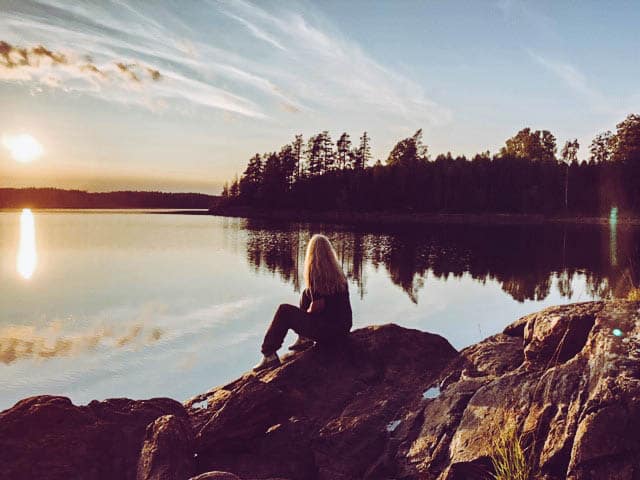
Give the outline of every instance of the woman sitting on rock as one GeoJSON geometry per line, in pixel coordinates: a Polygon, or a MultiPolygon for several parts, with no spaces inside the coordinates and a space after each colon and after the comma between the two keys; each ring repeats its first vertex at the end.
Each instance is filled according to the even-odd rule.
{"type": "Polygon", "coordinates": [[[302,350],[314,342],[323,343],[332,343],[348,334],[352,325],[352,313],[350,304],[347,280],[338,262],[337,256],[329,240],[324,235],[313,235],[307,247],[304,268],[304,276],[305,288],[301,296],[299,308],[288,304],[281,304],[278,308],[265,336],[261,349],[264,359],[252,369],[257,372],[280,365],[280,360],[276,352],[280,348],[289,329],[295,331],[299,336],[297,341],[288,348],[292,350],[302,350]]]}

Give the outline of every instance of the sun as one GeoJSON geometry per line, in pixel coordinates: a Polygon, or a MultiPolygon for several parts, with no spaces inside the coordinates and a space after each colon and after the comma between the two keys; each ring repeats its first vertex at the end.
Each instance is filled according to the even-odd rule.
{"type": "Polygon", "coordinates": [[[18,134],[16,135],[9,135],[3,136],[2,141],[3,144],[9,151],[14,160],[25,163],[36,159],[41,156],[43,152],[43,148],[39,142],[32,136],[28,134],[18,134]]]}

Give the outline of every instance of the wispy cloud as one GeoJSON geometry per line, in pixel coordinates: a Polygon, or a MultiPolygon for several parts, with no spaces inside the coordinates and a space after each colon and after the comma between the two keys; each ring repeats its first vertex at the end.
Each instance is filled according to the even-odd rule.
{"type": "Polygon", "coordinates": [[[393,114],[418,122],[426,122],[430,124],[439,124],[448,122],[452,116],[450,111],[426,97],[422,86],[372,59],[359,45],[345,37],[324,20],[317,12],[307,15],[294,10],[271,12],[255,4],[240,0],[226,4],[229,9],[234,9],[234,16],[264,31],[269,31],[272,38],[276,40],[283,51],[277,58],[277,63],[286,67],[274,71],[269,65],[257,66],[260,71],[274,78],[274,82],[279,84],[304,104],[316,108],[377,110],[382,113],[393,114]]]}
{"type": "Polygon", "coordinates": [[[553,38],[559,40],[558,26],[556,20],[545,13],[542,8],[534,8],[538,5],[534,2],[528,2],[525,0],[496,0],[494,5],[501,13],[504,20],[514,23],[521,27],[525,26],[530,29],[538,35],[547,38],[553,38]]]}
{"type": "Polygon", "coordinates": [[[559,78],[573,93],[587,101],[590,107],[595,110],[604,113],[610,113],[615,111],[610,102],[605,95],[590,85],[588,79],[578,68],[571,64],[552,60],[537,53],[527,49],[527,52],[532,59],[559,78]]]}
{"type": "Polygon", "coordinates": [[[257,38],[264,41],[281,50],[287,50],[280,42],[264,31],[249,21],[234,14],[229,12],[225,12],[226,15],[244,25],[249,31],[252,34],[257,38]]]}
{"type": "Polygon", "coordinates": [[[255,4],[243,1],[192,3],[188,9],[182,5],[133,3],[126,0],[90,1],[62,6],[50,0],[26,0],[12,5],[11,11],[1,11],[0,38],[28,45],[45,45],[52,52],[60,52],[74,61],[55,72],[52,64],[40,71],[9,75],[6,68],[2,78],[7,81],[37,82],[47,87],[73,90],[113,101],[143,105],[155,109],[181,104],[222,110],[234,114],[257,119],[279,118],[321,111],[339,114],[344,112],[391,115],[414,124],[441,124],[450,121],[451,112],[427,97],[422,85],[374,60],[357,44],[343,35],[316,11],[306,4],[289,4],[276,11],[274,5],[255,4]],[[79,62],[89,55],[91,62],[79,62]],[[151,79],[143,88],[140,82],[151,79]]]}

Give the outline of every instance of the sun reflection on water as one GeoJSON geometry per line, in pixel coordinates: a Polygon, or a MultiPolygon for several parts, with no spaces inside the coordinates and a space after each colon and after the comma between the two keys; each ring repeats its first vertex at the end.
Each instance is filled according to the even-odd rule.
{"type": "Polygon", "coordinates": [[[20,238],[16,266],[17,264],[17,271],[23,278],[27,280],[31,278],[37,266],[37,261],[35,225],[34,217],[32,211],[28,208],[22,210],[20,218],[20,238]]]}

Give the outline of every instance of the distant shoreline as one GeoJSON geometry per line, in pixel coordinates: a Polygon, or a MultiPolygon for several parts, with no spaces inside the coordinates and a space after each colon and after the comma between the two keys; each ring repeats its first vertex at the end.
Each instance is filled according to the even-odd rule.
{"type": "MultiPolygon", "coordinates": [[[[468,214],[388,212],[355,212],[335,211],[319,212],[300,210],[261,210],[247,207],[205,208],[131,207],[65,207],[14,206],[10,207],[0,207],[0,212],[22,211],[24,207],[39,211],[64,213],[78,211],[101,213],[120,212],[164,215],[168,214],[210,216],[298,222],[312,222],[370,226],[374,225],[389,226],[427,225],[431,224],[476,225],[609,225],[609,217],[549,217],[539,214],[468,214]]],[[[640,218],[618,217],[617,225],[640,226],[640,218]]]]}
{"type": "Polygon", "coordinates": [[[0,209],[20,209],[24,208],[39,209],[73,209],[102,210],[117,209],[137,210],[149,209],[182,210],[207,209],[219,198],[218,196],[198,193],[177,193],[154,191],[129,191],[91,192],[80,190],[69,190],[54,188],[0,188],[0,209]]]}
{"type": "Polygon", "coordinates": [[[37,207],[26,205],[18,207],[0,207],[0,212],[19,212],[25,209],[29,209],[35,212],[85,212],[108,213],[112,212],[151,213],[168,214],[175,213],[195,215],[200,214],[210,215],[208,208],[193,209],[160,207],[74,207],[37,207]]]}
{"type": "MultiPolygon", "coordinates": [[[[554,224],[581,225],[609,225],[609,217],[548,217],[538,214],[446,214],[395,212],[351,212],[339,211],[319,212],[296,210],[260,210],[248,207],[211,208],[208,212],[186,210],[173,212],[177,214],[193,214],[260,219],[273,220],[319,222],[359,225],[409,225],[442,224],[501,225],[531,225],[554,224]]],[[[640,225],[640,218],[619,217],[617,221],[617,225],[640,225]]]]}

